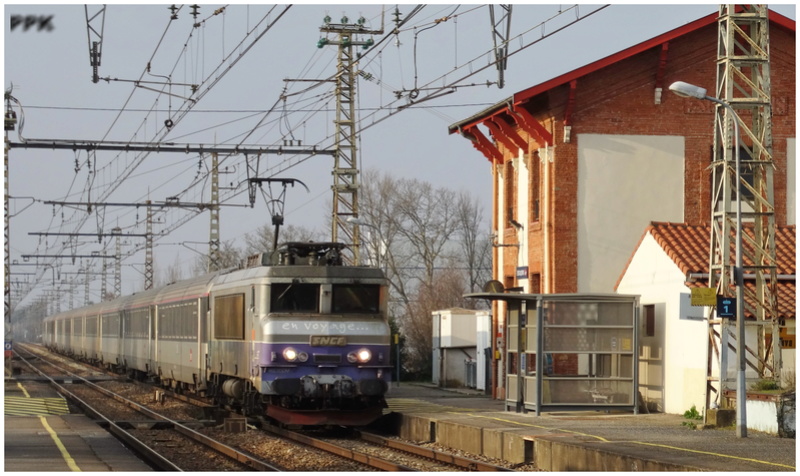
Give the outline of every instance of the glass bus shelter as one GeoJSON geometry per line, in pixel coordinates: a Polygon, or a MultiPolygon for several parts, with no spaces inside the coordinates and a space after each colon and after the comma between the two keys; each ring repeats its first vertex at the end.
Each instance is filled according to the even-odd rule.
{"type": "Polygon", "coordinates": [[[605,410],[614,409],[638,411],[638,328],[639,296],[608,294],[531,294],[509,293],[474,293],[466,296],[507,302],[504,331],[505,341],[505,362],[506,410],[520,412],[535,411],[537,416],[543,411],[564,410],[605,410]]]}

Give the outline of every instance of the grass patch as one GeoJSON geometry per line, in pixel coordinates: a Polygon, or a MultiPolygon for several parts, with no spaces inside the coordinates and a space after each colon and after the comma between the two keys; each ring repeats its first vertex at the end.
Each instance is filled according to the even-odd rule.
{"type": "Polygon", "coordinates": [[[703,417],[701,413],[697,411],[696,406],[692,405],[690,409],[684,412],[684,417],[687,421],[681,422],[682,426],[686,426],[692,429],[696,429],[697,425],[696,421],[702,420],[703,417]]]}

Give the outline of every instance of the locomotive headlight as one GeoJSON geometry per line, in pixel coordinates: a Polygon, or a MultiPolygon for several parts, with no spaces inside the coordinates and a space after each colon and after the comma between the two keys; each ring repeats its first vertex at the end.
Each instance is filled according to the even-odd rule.
{"type": "Polygon", "coordinates": [[[283,352],[283,356],[285,360],[291,362],[295,361],[298,357],[298,353],[292,348],[285,348],[283,352]]]}
{"type": "Polygon", "coordinates": [[[359,349],[361,350],[350,352],[347,356],[347,358],[350,363],[355,363],[357,362],[362,363],[366,363],[371,359],[372,355],[370,350],[366,348],[359,349]]]}
{"type": "Polygon", "coordinates": [[[367,362],[371,359],[372,355],[370,351],[369,350],[365,348],[358,351],[357,355],[359,362],[363,363],[367,362]]]}

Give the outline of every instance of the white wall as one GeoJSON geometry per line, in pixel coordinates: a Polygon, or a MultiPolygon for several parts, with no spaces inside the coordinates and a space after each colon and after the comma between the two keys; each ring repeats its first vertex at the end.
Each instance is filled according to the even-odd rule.
{"type": "Polygon", "coordinates": [[[651,368],[640,369],[640,385],[644,392],[649,391],[651,398],[658,397],[657,387],[662,383],[663,398],[661,410],[667,413],[681,414],[695,405],[699,412],[705,408],[705,386],[707,343],[707,323],[703,320],[680,319],[680,294],[690,292],[684,284],[685,277],[652,236],[647,233],[632,259],[616,291],[622,294],[639,294],[641,306],[652,304],[656,305],[656,328],[654,337],[640,337],[640,355],[645,354],[651,357],[651,368]],[[664,359],[657,359],[660,354],[664,359]]]}
{"type": "MultiPolygon", "coordinates": [[[[517,171],[517,182],[516,180],[517,192],[516,215],[518,223],[523,224],[524,228],[517,231],[520,246],[518,249],[516,267],[524,266],[528,266],[528,233],[530,213],[530,171],[529,164],[521,150],[519,156],[514,160],[515,168],[517,171]]],[[[529,279],[518,280],[520,286],[524,287],[525,292],[531,292],[529,279]]]]}
{"type": "Polygon", "coordinates": [[[677,136],[647,136],[580,134],[578,140],[578,292],[611,292],[643,231],[651,221],[684,222],[684,138],[677,136]]]}
{"type": "Polygon", "coordinates": [[[435,315],[439,316],[440,336],[440,348],[475,346],[477,341],[476,334],[477,333],[476,318],[477,311],[459,309],[434,311],[434,323],[436,322],[435,315]]]}
{"type": "Polygon", "coordinates": [[[487,311],[479,311],[476,315],[476,358],[477,364],[476,389],[480,390],[484,390],[491,387],[491,382],[486,382],[486,367],[487,361],[486,348],[491,355],[492,341],[492,335],[491,314],[487,311]]]}

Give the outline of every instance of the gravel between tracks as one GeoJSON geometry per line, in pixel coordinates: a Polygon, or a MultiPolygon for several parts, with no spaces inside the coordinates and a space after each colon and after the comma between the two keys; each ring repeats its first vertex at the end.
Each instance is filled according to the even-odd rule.
{"type": "MultiPolygon", "coordinates": [[[[227,433],[221,425],[203,428],[198,431],[241,451],[278,465],[290,471],[375,471],[365,465],[332,455],[325,452],[286,441],[253,428],[241,433],[227,433]]],[[[138,438],[154,448],[164,451],[169,458],[188,470],[197,471],[242,471],[242,466],[210,451],[199,451],[196,444],[188,441],[178,433],[155,430],[141,429],[132,431],[138,438]]],[[[107,381],[97,384],[160,413],[177,422],[191,422],[207,418],[202,408],[177,400],[168,398],[156,403],[155,389],[124,381],[107,381]]],[[[119,404],[77,385],[69,385],[87,398],[89,405],[96,405],[101,398],[106,409],[110,408],[108,417],[113,420],[124,420],[133,419],[131,410],[126,410],[119,404]]],[[[515,466],[510,463],[480,456],[462,453],[435,443],[420,445],[436,450],[515,469],[519,471],[537,471],[534,465],[515,466]]],[[[459,471],[450,467],[430,462],[420,462],[417,458],[400,456],[390,458],[395,462],[423,471],[459,471]]],[[[387,457],[385,448],[344,439],[336,443],[346,443],[352,450],[376,457],[387,457]]],[[[80,364],[60,357],[61,363],[66,363],[74,372],[84,375],[100,374],[99,372],[88,370],[80,364]]]]}

